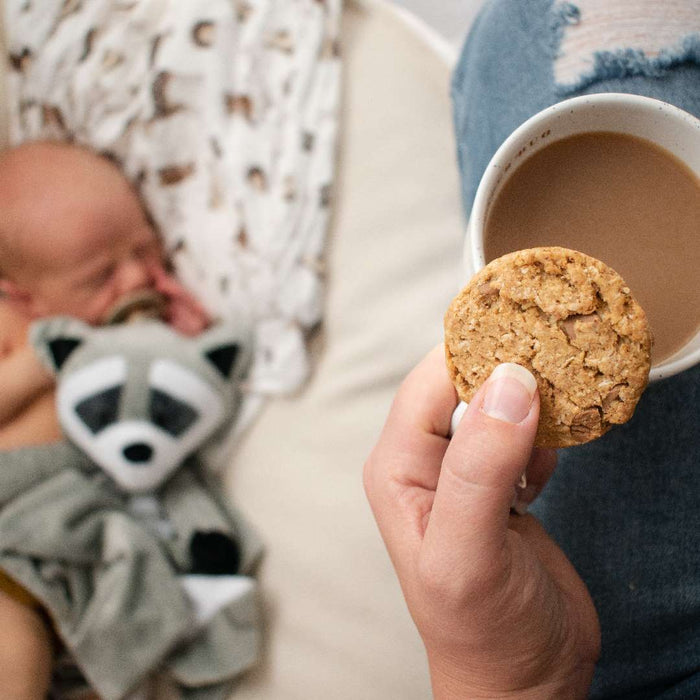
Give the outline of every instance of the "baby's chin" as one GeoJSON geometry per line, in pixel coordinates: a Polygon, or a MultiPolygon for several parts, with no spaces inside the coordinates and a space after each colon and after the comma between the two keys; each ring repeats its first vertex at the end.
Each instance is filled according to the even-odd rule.
{"type": "Polygon", "coordinates": [[[165,320],[167,312],[167,300],[163,295],[152,289],[142,289],[128,294],[120,298],[103,316],[102,323],[108,325],[128,322],[138,319],[148,319],[165,320]]]}

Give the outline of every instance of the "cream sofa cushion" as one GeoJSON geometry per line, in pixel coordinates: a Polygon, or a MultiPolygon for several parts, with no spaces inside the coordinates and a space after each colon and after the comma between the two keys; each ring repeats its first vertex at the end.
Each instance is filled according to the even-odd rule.
{"type": "Polygon", "coordinates": [[[335,217],[328,249],[328,287],[323,328],[316,342],[317,365],[311,382],[298,397],[272,402],[240,444],[227,483],[228,493],[258,527],[268,548],[260,576],[267,608],[268,648],[261,668],[245,679],[235,697],[250,700],[425,700],[431,695],[422,645],[409,615],[362,490],[361,469],[378,435],[399,382],[425,352],[442,340],[442,315],[459,283],[463,230],[448,92],[449,70],[447,63],[384,5],[350,3],[344,15],[345,90],[335,217]]]}

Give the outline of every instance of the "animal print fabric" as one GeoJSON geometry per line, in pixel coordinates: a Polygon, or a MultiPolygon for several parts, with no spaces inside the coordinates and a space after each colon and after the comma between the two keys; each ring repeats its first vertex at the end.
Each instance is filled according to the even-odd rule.
{"type": "Polygon", "coordinates": [[[308,375],[305,333],[322,319],[323,247],[331,206],[339,99],[340,67],[339,35],[341,0],[6,0],[6,24],[9,51],[12,143],[48,136],[88,145],[115,159],[140,191],[161,234],[178,275],[216,317],[248,316],[254,325],[257,347],[250,385],[250,400],[297,389],[308,375]]]}

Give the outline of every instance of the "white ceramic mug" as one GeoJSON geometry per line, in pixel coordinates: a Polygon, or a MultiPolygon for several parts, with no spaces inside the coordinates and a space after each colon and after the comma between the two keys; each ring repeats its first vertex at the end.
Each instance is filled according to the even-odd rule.
{"type": "MultiPolygon", "coordinates": [[[[484,230],[490,207],[508,178],[521,162],[550,143],[575,134],[600,131],[622,133],[646,139],[665,149],[686,165],[700,178],[700,120],[682,110],[659,100],[635,95],[618,93],[603,93],[572,98],[545,109],[527,120],[508,137],[493,156],[479,184],[468,224],[464,259],[467,278],[486,265],[484,254],[484,230]]],[[[673,355],[651,368],[650,382],[671,376],[700,362],[700,330],[693,338],[673,355]]]]}

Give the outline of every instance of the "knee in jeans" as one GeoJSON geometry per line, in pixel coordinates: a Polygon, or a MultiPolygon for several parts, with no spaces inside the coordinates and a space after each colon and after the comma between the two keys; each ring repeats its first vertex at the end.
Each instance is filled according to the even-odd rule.
{"type": "Polygon", "coordinates": [[[556,49],[553,68],[555,81],[560,90],[571,91],[578,90],[595,81],[638,75],[657,77],[670,67],[686,61],[700,62],[700,15],[695,4],[682,0],[620,0],[614,3],[609,0],[578,0],[574,2],[554,0],[552,7],[556,49]]]}

